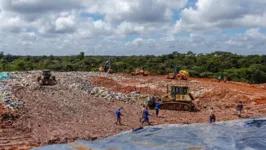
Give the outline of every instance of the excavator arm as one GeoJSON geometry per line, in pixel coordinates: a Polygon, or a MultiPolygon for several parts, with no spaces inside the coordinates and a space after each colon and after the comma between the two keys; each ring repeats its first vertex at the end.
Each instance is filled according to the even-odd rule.
{"type": "Polygon", "coordinates": [[[105,64],[104,63],[104,67],[103,67],[105,72],[107,72],[110,67],[110,60],[107,60],[105,64]]]}

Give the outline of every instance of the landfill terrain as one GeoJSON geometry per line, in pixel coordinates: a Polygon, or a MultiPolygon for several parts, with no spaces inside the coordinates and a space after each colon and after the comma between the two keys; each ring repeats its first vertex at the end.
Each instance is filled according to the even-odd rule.
{"type": "Polygon", "coordinates": [[[163,125],[148,127],[132,131],[124,132],[120,134],[106,138],[101,140],[91,141],[86,141],[82,140],[73,142],[72,143],[51,145],[32,149],[33,150],[95,150],[93,149],[102,150],[147,150],[151,149],[162,150],[264,150],[266,146],[266,141],[265,139],[266,135],[265,131],[266,127],[266,120],[265,116],[260,118],[251,119],[245,120],[240,120],[221,122],[213,124],[202,124],[180,125],[163,125]]]}
{"type": "Polygon", "coordinates": [[[9,73],[9,77],[0,82],[0,141],[0,149],[24,150],[35,147],[59,143],[69,143],[78,140],[91,140],[102,139],[140,126],[140,121],[142,105],[148,96],[161,96],[165,94],[167,85],[187,85],[195,98],[195,105],[199,111],[193,112],[186,112],[165,110],[161,110],[158,119],[154,114],[154,110],[150,110],[151,115],[150,120],[152,125],[169,124],[179,124],[208,123],[209,109],[214,107],[214,112],[218,121],[242,119],[265,116],[266,114],[266,84],[254,85],[250,85],[246,83],[231,82],[229,81],[225,83],[210,79],[205,79],[191,78],[187,81],[182,81],[166,79],[165,76],[133,76],[126,74],[110,74],[94,72],[52,72],[56,77],[58,84],[51,86],[40,86],[37,82],[37,77],[41,75],[41,71],[33,71],[29,72],[13,72],[9,73]],[[115,110],[120,107],[122,107],[121,111],[123,115],[122,120],[122,125],[116,125],[115,110]],[[236,114],[236,105],[240,102],[244,103],[244,112],[240,119],[236,114]]]}

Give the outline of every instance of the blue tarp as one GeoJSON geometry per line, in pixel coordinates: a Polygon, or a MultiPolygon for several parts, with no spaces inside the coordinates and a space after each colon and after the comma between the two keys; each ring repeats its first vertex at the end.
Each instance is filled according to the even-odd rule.
{"type": "Polygon", "coordinates": [[[230,121],[212,124],[202,124],[180,125],[166,125],[149,127],[139,130],[136,132],[125,132],[118,135],[106,138],[106,139],[94,141],[78,141],[74,143],[53,145],[37,148],[33,148],[33,150],[67,150],[82,149],[105,150],[109,149],[116,150],[186,150],[266,150],[266,117],[247,120],[230,121]]]}
{"type": "Polygon", "coordinates": [[[7,72],[0,72],[0,81],[3,80],[11,78],[10,77],[7,72]]]}

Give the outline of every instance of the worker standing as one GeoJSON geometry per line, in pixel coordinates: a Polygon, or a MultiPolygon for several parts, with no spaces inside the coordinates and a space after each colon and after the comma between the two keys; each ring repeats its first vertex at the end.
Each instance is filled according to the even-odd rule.
{"type": "Polygon", "coordinates": [[[224,83],[228,82],[227,81],[227,79],[225,75],[224,77],[224,83]]]}
{"type": "Polygon", "coordinates": [[[145,122],[147,122],[149,126],[150,124],[148,115],[149,117],[150,114],[148,112],[148,107],[146,106],[145,110],[143,112],[143,117],[144,121],[143,119],[142,124],[145,122]]]}
{"type": "Polygon", "coordinates": [[[157,100],[155,104],[155,108],[156,116],[157,118],[159,114],[159,101],[157,100]]]}
{"type": "Polygon", "coordinates": [[[121,109],[120,107],[118,110],[117,108],[116,115],[117,119],[116,124],[122,125],[121,124],[121,116],[123,116],[120,111],[121,109]]]}
{"type": "Polygon", "coordinates": [[[151,100],[150,96],[148,97],[147,106],[150,106],[151,100]]]}
{"type": "Polygon", "coordinates": [[[209,116],[210,123],[214,123],[216,120],[216,116],[215,116],[213,108],[211,108],[210,113],[210,118],[209,116]]]}
{"type": "Polygon", "coordinates": [[[220,82],[221,78],[221,76],[218,77],[218,82],[220,82]]]}
{"type": "Polygon", "coordinates": [[[144,104],[143,107],[141,111],[141,115],[140,122],[142,122],[143,117],[144,119],[144,114],[145,106],[144,104]]]}
{"type": "Polygon", "coordinates": [[[243,111],[243,105],[241,101],[237,106],[236,110],[237,109],[238,118],[239,117],[241,117],[242,109],[243,111]]]}

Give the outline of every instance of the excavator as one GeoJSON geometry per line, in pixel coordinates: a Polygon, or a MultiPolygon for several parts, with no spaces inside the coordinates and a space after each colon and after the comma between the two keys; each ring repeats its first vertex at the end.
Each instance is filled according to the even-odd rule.
{"type": "Polygon", "coordinates": [[[147,72],[147,67],[145,66],[141,67],[140,68],[135,70],[135,72],[132,72],[131,75],[134,76],[139,75],[148,76],[150,74],[148,70],[147,72]]]}
{"type": "Polygon", "coordinates": [[[53,85],[57,84],[57,82],[55,76],[51,75],[51,74],[50,70],[43,70],[42,73],[42,75],[37,78],[37,82],[41,85],[53,85]]]}
{"type": "MultiPolygon", "coordinates": [[[[160,99],[159,104],[160,102],[159,108],[160,106],[160,109],[174,110],[181,111],[195,111],[195,106],[192,101],[195,100],[192,94],[190,93],[189,92],[189,88],[188,86],[180,85],[174,85],[169,87],[167,84],[167,94],[160,99]]],[[[154,99],[153,101],[151,100],[149,104],[149,106],[151,109],[155,107],[155,103],[154,99]]]]}
{"type": "Polygon", "coordinates": [[[104,64],[103,66],[99,67],[99,72],[101,72],[112,73],[113,71],[111,68],[111,62],[109,58],[104,64]]]}
{"type": "Polygon", "coordinates": [[[190,76],[188,72],[184,70],[180,70],[180,67],[179,66],[175,66],[174,69],[174,73],[169,73],[166,78],[169,79],[173,79],[184,80],[188,80],[189,76],[190,76]]]}

